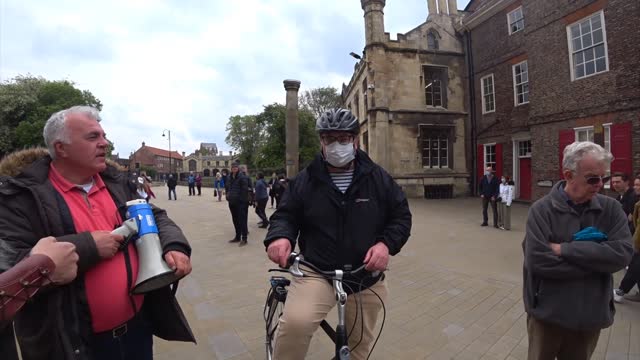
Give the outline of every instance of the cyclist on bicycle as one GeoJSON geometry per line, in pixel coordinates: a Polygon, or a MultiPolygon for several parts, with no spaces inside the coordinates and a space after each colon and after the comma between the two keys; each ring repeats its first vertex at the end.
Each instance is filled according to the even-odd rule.
{"type": "MultiPolygon", "coordinates": [[[[317,121],[316,128],[319,133],[322,149],[311,164],[291,181],[278,208],[271,218],[271,225],[264,242],[271,260],[284,268],[298,238],[300,251],[307,261],[326,271],[338,269],[354,269],[364,264],[369,272],[386,270],[390,255],[397,254],[410,236],[411,215],[406,197],[401,189],[384,169],[373,162],[366,153],[358,149],[359,120],[349,111],[342,108],[325,112],[317,121]]],[[[335,303],[335,294],[330,282],[313,277],[294,278],[290,286],[275,344],[274,360],[303,359],[307,352],[312,335],[335,303]]],[[[349,340],[353,359],[365,359],[375,338],[376,323],[382,305],[372,290],[385,300],[388,290],[383,275],[345,278],[345,291],[358,296],[349,296],[346,311],[346,325],[351,334],[349,340]],[[362,314],[356,306],[356,297],[362,308],[362,314]]]]}

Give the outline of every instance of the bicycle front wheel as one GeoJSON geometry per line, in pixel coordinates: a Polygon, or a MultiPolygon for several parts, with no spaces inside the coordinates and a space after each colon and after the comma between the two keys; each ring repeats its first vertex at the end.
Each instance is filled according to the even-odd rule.
{"type": "Polygon", "coordinates": [[[280,317],[282,314],[284,303],[277,298],[275,291],[271,291],[267,300],[264,311],[266,330],[265,342],[266,352],[266,360],[273,360],[273,353],[276,334],[280,317]]]}

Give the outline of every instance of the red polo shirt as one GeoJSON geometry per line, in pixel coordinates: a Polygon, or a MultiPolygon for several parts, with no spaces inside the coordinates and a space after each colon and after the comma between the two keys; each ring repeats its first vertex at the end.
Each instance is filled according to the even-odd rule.
{"type": "MultiPolygon", "coordinates": [[[[114,257],[101,261],[85,273],[85,288],[91,315],[93,332],[99,332],[110,330],[124,323],[134,317],[134,312],[129,297],[125,259],[123,252],[119,251],[114,257]]],[[[93,176],[94,184],[87,194],[80,186],[68,182],[51,164],[49,174],[49,179],[57,191],[61,194],[70,210],[77,233],[103,230],[110,231],[122,223],[121,219],[114,202],[100,175],[93,176]]],[[[138,258],[135,246],[130,243],[128,247],[130,256],[132,272],[132,286],[135,284],[138,272],[138,258]]],[[[144,299],[142,295],[137,295],[133,298],[138,311],[144,299]]]]}

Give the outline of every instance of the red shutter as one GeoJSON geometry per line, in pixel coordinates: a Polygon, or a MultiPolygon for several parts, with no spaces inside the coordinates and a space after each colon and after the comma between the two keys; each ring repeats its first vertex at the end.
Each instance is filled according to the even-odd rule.
{"type": "Polygon", "coordinates": [[[480,144],[478,145],[477,146],[477,178],[480,179],[484,174],[484,145],[480,144]]]}
{"type": "Polygon", "coordinates": [[[627,123],[613,124],[611,127],[610,137],[611,151],[614,157],[614,160],[611,165],[611,173],[620,172],[626,173],[628,176],[632,176],[632,122],[625,122],[627,123]]]}
{"type": "Polygon", "coordinates": [[[560,179],[563,179],[564,177],[562,169],[563,157],[563,152],[566,147],[575,141],[575,132],[572,128],[567,130],[561,130],[559,133],[559,162],[558,171],[560,175],[560,179]]]}
{"type": "Polygon", "coordinates": [[[495,145],[496,157],[495,174],[499,179],[503,174],[503,144],[499,143],[495,145]]]}

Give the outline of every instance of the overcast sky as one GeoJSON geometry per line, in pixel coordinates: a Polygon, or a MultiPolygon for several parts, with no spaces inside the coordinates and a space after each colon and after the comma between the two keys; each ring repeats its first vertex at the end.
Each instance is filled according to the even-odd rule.
{"type": "MultiPolygon", "coordinates": [[[[103,127],[122,158],[126,157],[144,141],[151,146],[168,149],[168,141],[161,136],[164,129],[171,130],[171,149],[191,153],[203,142],[216,142],[220,150],[231,150],[224,142],[226,124],[230,116],[260,113],[263,105],[285,101],[284,78],[301,79],[301,91],[328,85],[338,88],[351,77],[355,60],[347,54],[352,51],[360,54],[364,46],[363,13],[358,0],[135,0],[85,1],[66,0],[47,1],[0,0],[0,82],[20,75],[30,74],[52,80],[69,79],[79,88],[91,91],[103,104],[103,127]]],[[[408,32],[427,18],[426,0],[387,0],[385,11],[385,30],[393,35],[408,32]]],[[[458,0],[459,9],[463,8],[469,0],[458,0]]]]}

